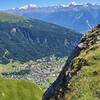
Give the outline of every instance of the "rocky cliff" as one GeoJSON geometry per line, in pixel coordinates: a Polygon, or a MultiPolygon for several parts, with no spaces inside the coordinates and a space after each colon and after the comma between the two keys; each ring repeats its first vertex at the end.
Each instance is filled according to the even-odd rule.
{"type": "Polygon", "coordinates": [[[57,79],[54,82],[47,90],[44,94],[42,100],[86,100],[99,100],[100,98],[100,67],[99,69],[100,63],[100,25],[98,25],[90,31],[85,34],[80,41],[80,42],[73,51],[66,62],[66,63],[57,79]]]}

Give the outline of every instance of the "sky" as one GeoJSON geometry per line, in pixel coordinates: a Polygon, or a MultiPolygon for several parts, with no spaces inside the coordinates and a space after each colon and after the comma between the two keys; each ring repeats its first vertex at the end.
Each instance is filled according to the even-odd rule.
{"type": "Polygon", "coordinates": [[[0,10],[8,9],[13,8],[19,7],[27,4],[33,4],[41,6],[55,5],[59,4],[57,5],[63,4],[67,4],[71,2],[82,3],[97,3],[98,4],[99,3],[100,5],[100,0],[0,0],[0,10]]]}

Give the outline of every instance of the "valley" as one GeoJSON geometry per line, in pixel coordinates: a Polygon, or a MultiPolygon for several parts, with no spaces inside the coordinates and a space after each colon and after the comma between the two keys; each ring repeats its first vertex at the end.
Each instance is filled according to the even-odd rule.
{"type": "MultiPolygon", "coordinates": [[[[33,4],[23,5],[25,6],[18,5],[18,6],[12,5],[16,8],[7,8],[3,10],[0,10],[0,100],[100,100],[100,23],[100,4],[94,3],[77,3],[73,2],[68,4],[46,5],[41,5],[43,6],[33,4]]],[[[0,9],[3,9],[1,4],[0,9]]]]}
{"type": "Polygon", "coordinates": [[[5,77],[14,79],[27,80],[35,81],[43,90],[47,89],[48,85],[49,87],[50,85],[56,78],[59,74],[59,73],[64,65],[65,62],[67,58],[60,58],[56,57],[53,55],[49,57],[45,57],[41,59],[37,59],[36,61],[32,61],[32,60],[26,63],[20,64],[22,63],[15,62],[11,64],[9,65],[11,66],[5,65],[1,66],[0,68],[1,72],[0,72],[2,77],[5,77]]]}
{"type": "MultiPolygon", "coordinates": [[[[82,35],[83,34],[81,34],[70,29],[65,28],[58,25],[47,23],[46,22],[34,19],[35,20],[10,14],[2,12],[0,12],[0,75],[1,79],[5,81],[9,81],[13,83],[14,81],[17,82],[21,81],[24,85],[25,80],[27,81],[27,85],[31,83],[30,82],[34,83],[33,85],[35,86],[35,82],[38,86],[35,87],[40,87],[42,89],[41,93],[46,90],[59,74],[68,56],[79,41],[82,35]]],[[[21,97],[18,95],[18,98],[15,100],[20,100],[25,95],[21,94],[20,93],[21,97]]],[[[7,93],[4,92],[5,95],[4,98],[10,98],[9,95],[7,97],[7,93]]],[[[38,98],[38,99],[42,98],[40,94],[38,98]]],[[[31,86],[27,92],[29,93],[31,86]]],[[[24,94],[24,90],[22,88],[22,90],[24,94]]],[[[37,91],[41,91],[38,88],[37,91]]],[[[33,93],[34,95],[34,91],[32,89],[33,93]]],[[[11,88],[13,89],[13,85],[11,88]]],[[[12,98],[14,99],[13,95],[12,98]]],[[[9,85],[11,85],[10,82],[9,85]]],[[[17,94],[13,94],[16,95],[17,95],[17,94]]]]}

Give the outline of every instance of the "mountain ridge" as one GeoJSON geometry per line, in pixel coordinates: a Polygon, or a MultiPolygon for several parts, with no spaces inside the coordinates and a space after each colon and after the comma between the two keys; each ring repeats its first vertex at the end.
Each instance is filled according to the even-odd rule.
{"type": "Polygon", "coordinates": [[[70,52],[77,43],[79,40],[81,36],[81,34],[73,31],[69,29],[52,24],[48,23],[38,20],[34,20],[21,17],[13,15],[2,13],[0,15],[0,45],[1,45],[0,49],[1,53],[0,58],[2,64],[2,61],[7,63],[11,61],[11,59],[21,61],[26,61],[39,58],[50,55],[63,56],[70,53],[70,52]]]}
{"type": "Polygon", "coordinates": [[[100,4],[96,4],[95,2],[95,4],[89,3],[80,3],[72,2],[68,4],[65,4],[56,5],[46,6],[39,6],[34,4],[30,4],[24,5],[23,6],[10,9],[8,10],[19,10],[17,9],[22,10],[24,10],[38,8],[36,9],[41,8],[51,8],[49,7],[54,8],[56,8],[54,9],[59,8],[65,7],[64,8],[76,7],[74,6],[78,7],[76,6],[87,7],[93,7],[100,6],[100,4]]]}
{"type": "Polygon", "coordinates": [[[33,8],[29,7],[29,9],[23,10],[24,9],[20,10],[18,8],[14,10],[7,10],[4,12],[13,13],[11,14],[16,14],[30,18],[34,19],[38,19],[48,22],[52,23],[65,27],[75,30],[82,33],[86,32],[90,30],[95,26],[100,23],[99,16],[100,18],[100,4],[89,4],[91,3],[83,4],[72,4],[74,3],[67,5],[47,6],[49,7],[39,7],[33,8]]]}

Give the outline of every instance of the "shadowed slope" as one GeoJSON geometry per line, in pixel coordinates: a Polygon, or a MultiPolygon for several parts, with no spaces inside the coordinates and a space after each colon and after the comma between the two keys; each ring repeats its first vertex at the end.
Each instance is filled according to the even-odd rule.
{"type": "Polygon", "coordinates": [[[46,56],[55,55],[61,57],[62,57],[66,55],[68,56],[72,50],[75,45],[76,45],[79,40],[81,36],[82,35],[69,29],[64,28],[53,24],[48,23],[38,20],[33,19],[35,20],[28,19],[21,17],[8,14],[2,13],[0,13],[0,53],[0,63],[8,63],[12,60],[17,60],[23,62],[29,61],[29,60],[41,58],[46,56]]]}

